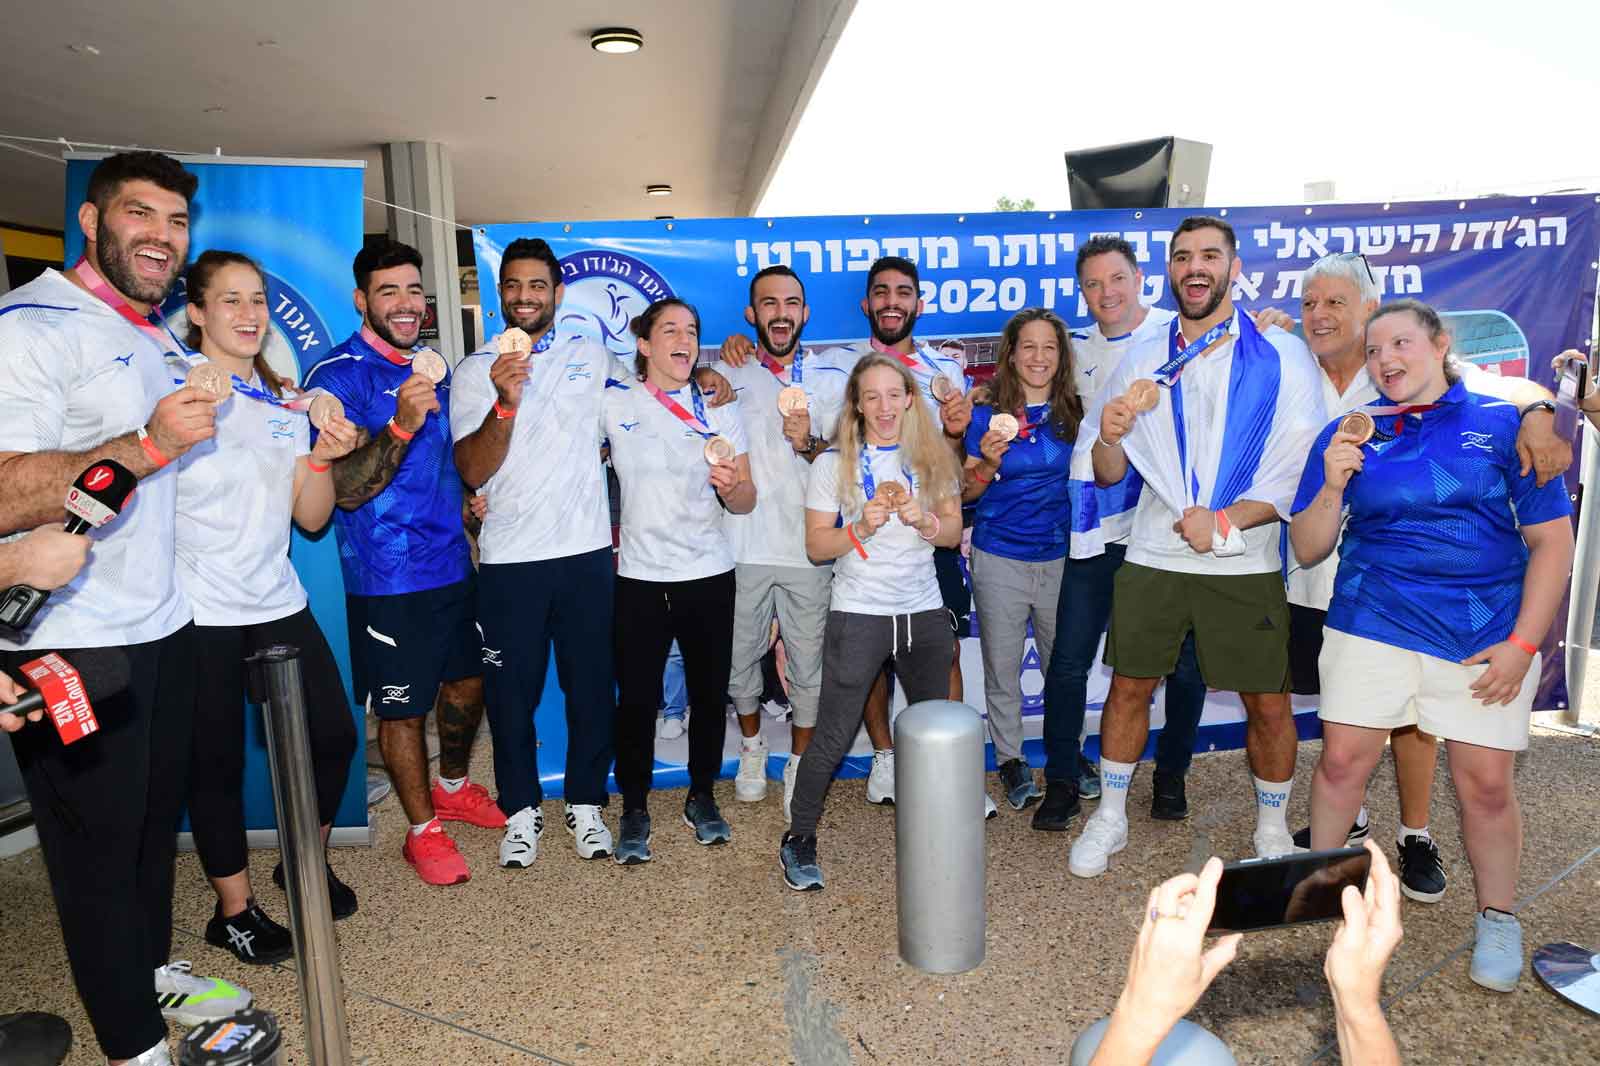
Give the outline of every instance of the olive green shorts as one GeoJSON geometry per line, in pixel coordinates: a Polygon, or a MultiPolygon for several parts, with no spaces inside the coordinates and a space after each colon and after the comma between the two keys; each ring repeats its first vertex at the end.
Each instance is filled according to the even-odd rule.
{"type": "Polygon", "coordinates": [[[1207,686],[1215,690],[1252,693],[1275,693],[1287,691],[1289,615],[1284,580],[1279,572],[1239,575],[1196,574],[1162,570],[1126,562],[1116,573],[1105,661],[1116,673],[1135,678],[1162,678],[1173,672],[1184,638],[1194,631],[1199,667],[1207,686]]]}

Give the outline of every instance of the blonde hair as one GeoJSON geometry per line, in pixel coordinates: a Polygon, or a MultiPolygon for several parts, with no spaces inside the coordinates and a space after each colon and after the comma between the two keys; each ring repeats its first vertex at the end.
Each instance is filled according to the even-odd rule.
{"type": "Polygon", "coordinates": [[[955,495],[958,489],[959,472],[953,452],[943,438],[942,430],[923,403],[914,378],[902,362],[874,351],[861,358],[849,378],[834,443],[840,454],[837,483],[841,510],[866,503],[858,468],[861,449],[865,438],[865,419],[860,410],[861,379],[868,371],[881,367],[892,369],[899,375],[911,403],[902,416],[899,440],[902,467],[915,479],[915,495],[923,509],[933,509],[941,500],[955,495]]]}

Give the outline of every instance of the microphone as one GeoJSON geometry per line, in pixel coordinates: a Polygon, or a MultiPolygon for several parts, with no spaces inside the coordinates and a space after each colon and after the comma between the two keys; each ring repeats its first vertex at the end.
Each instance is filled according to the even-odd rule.
{"type": "Polygon", "coordinates": [[[64,744],[73,743],[100,729],[87,693],[92,689],[99,699],[117,694],[129,685],[131,670],[126,655],[119,649],[87,649],[74,653],[78,668],[53,651],[23,664],[18,669],[17,681],[31,690],[13,705],[0,705],[0,711],[24,715],[43,708],[64,744]]]}
{"type": "MultiPolygon", "coordinates": [[[[137,485],[137,478],[125,467],[110,458],[97,460],[79,475],[69,490],[65,503],[67,515],[64,527],[68,533],[81,535],[108,523],[118,515],[132,495],[137,485]]],[[[0,624],[19,631],[27,627],[49,596],[49,591],[16,584],[0,594],[0,624]]]]}

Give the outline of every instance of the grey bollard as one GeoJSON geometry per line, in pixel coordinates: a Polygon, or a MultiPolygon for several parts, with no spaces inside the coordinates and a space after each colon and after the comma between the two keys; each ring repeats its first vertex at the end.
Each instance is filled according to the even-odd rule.
{"type": "Polygon", "coordinates": [[[931,973],[958,973],[973,969],[984,960],[986,917],[984,783],[984,733],[982,719],[971,706],[947,700],[928,700],[906,708],[895,720],[897,896],[899,951],[904,962],[931,973]]]}
{"type": "Polygon", "coordinates": [[[265,703],[266,732],[281,855],[283,861],[309,1066],[348,1066],[352,1061],[340,973],[338,948],[333,927],[311,759],[310,744],[298,648],[273,644],[246,659],[252,701],[265,703]]]}

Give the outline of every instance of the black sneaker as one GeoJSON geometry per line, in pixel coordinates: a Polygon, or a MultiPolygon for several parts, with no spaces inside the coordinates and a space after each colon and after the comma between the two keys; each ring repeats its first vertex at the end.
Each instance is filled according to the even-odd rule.
{"type": "Polygon", "coordinates": [[[1045,796],[1033,815],[1031,825],[1035,831],[1065,832],[1081,811],[1081,804],[1076,783],[1069,780],[1047,779],[1045,796]]]}
{"type": "Polygon", "coordinates": [[[786,885],[797,891],[811,891],[820,890],[825,886],[817,855],[817,840],[815,836],[798,836],[785,832],[780,845],[780,863],[786,885]]]}
{"type": "Polygon", "coordinates": [[[694,830],[697,843],[708,846],[727,843],[731,838],[731,828],[723,818],[712,794],[708,792],[689,795],[685,803],[683,818],[685,824],[694,830]]]}
{"type": "Polygon", "coordinates": [[[1437,846],[1429,837],[1410,835],[1397,845],[1402,893],[1410,899],[1425,903],[1435,903],[1442,899],[1447,886],[1447,878],[1437,846]]]}
{"type": "Polygon", "coordinates": [[[640,808],[624,810],[619,822],[618,836],[613,854],[614,860],[618,865],[637,865],[651,861],[651,819],[647,809],[640,808]]]}
{"type": "MultiPolygon", "coordinates": [[[[339,879],[331,869],[331,865],[326,866],[328,892],[332,917],[336,921],[352,916],[358,909],[358,900],[353,890],[339,879]]],[[[283,864],[281,862],[274,867],[272,875],[273,882],[280,890],[286,890],[283,864]]]]}
{"type": "Polygon", "coordinates": [[[1151,809],[1151,817],[1157,820],[1178,821],[1187,819],[1189,812],[1186,796],[1184,775],[1154,771],[1153,776],[1153,791],[1151,809]]]}
{"type": "Polygon", "coordinates": [[[55,1066],[65,1060],[73,1044],[71,1028],[64,1019],[54,1015],[35,1011],[0,1015],[0,1061],[17,1066],[55,1066]]]}
{"type": "Polygon", "coordinates": [[[1035,782],[1031,770],[1025,760],[1018,758],[1003,763],[999,768],[999,776],[1006,793],[1008,803],[1013,809],[1021,811],[1041,798],[1043,794],[1035,782]]]}
{"type": "Polygon", "coordinates": [[[284,961],[293,955],[292,937],[288,930],[274,921],[252,900],[246,910],[232,917],[222,917],[219,904],[205,930],[205,940],[212,945],[231,951],[240,962],[253,965],[264,965],[284,961]]]}
{"type": "MultiPolygon", "coordinates": [[[[1364,822],[1359,821],[1353,824],[1347,836],[1345,847],[1359,847],[1370,835],[1370,821],[1364,822]]],[[[1310,827],[1306,826],[1292,835],[1293,842],[1296,847],[1303,850],[1310,850],[1310,827]]]]}

